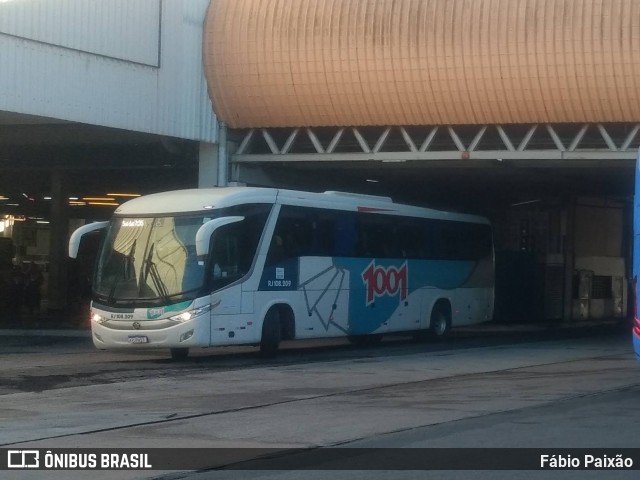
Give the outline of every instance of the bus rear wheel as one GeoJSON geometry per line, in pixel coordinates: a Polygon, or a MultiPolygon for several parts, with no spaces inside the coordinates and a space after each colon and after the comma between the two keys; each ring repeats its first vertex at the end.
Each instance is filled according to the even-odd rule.
{"type": "Polygon", "coordinates": [[[271,308],[268,312],[264,320],[262,330],[262,335],[260,343],[260,351],[262,357],[269,358],[276,356],[282,336],[281,333],[281,326],[279,310],[275,308],[271,308]]]}
{"type": "Polygon", "coordinates": [[[183,360],[187,358],[189,353],[189,348],[171,348],[170,351],[172,360],[183,360]]]}
{"type": "Polygon", "coordinates": [[[451,317],[450,308],[442,303],[440,303],[434,307],[431,316],[429,329],[429,333],[432,338],[437,340],[445,338],[450,333],[451,327],[451,317]]]}

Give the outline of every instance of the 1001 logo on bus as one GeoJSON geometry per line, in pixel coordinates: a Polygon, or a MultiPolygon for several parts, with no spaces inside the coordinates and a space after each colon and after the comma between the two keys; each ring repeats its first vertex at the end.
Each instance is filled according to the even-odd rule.
{"type": "Polygon", "coordinates": [[[362,276],[367,292],[367,306],[374,302],[376,298],[387,295],[391,296],[395,296],[400,292],[400,300],[405,300],[407,296],[408,286],[408,270],[406,261],[400,268],[394,266],[384,267],[375,265],[375,260],[368,265],[367,269],[363,271],[362,276]]]}

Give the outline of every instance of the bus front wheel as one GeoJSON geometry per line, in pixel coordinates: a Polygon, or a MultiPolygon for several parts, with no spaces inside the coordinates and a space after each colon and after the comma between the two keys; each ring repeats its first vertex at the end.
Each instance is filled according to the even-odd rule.
{"type": "Polygon", "coordinates": [[[280,317],[278,309],[272,307],[268,312],[264,320],[262,330],[262,335],[260,345],[260,352],[263,357],[273,357],[276,355],[281,339],[281,328],[280,317]]]}
{"type": "Polygon", "coordinates": [[[435,339],[442,339],[449,335],[451,327],[451,312],[450,308],[442,303],[440,303],[434,307],[431,316],[429,330],[430,336],[435,339]]]}

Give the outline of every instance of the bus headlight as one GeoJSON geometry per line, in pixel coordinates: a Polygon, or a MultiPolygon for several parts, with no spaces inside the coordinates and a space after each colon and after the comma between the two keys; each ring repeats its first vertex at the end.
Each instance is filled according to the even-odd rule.
{"type": "Polygon", "coordinates": [[[194,309],[186,311],[174,316],[168,318],[171,320],[179,322],[185,322],[210,311],[212,306],[209,304],[204,306],[194,309]]]}
{"type": "Polygon", "coordinates": [[[91,316],[91,320],[99,324],[105,323],[107,319],[96,313],[93,313],[91,316]]]}

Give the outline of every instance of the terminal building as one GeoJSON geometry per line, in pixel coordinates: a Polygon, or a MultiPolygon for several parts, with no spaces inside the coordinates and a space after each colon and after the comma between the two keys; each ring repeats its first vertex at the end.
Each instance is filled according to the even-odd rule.
{"type": "MultiPolygon", "coordinates": [[[[85,223],[106,218],[130,196],[171,189],[242,184],[320,191],[337,190],[388,196],[399,202],[484,214],[493,221],[496,252],[496,319],[503,321],[573,320],[626,316],[629,290],[634,162],[640,145],[640,0],[462,0],[298,0],[292,3],[263,0],[0,0],[0,252],[13,263],[38,262],[47,273],[46,307],[64,311],[77,271],[65,257],[69,231],[85,223]]],[[[0,328],[8,275],[4,269],[0,299],[0,328]]]]}

